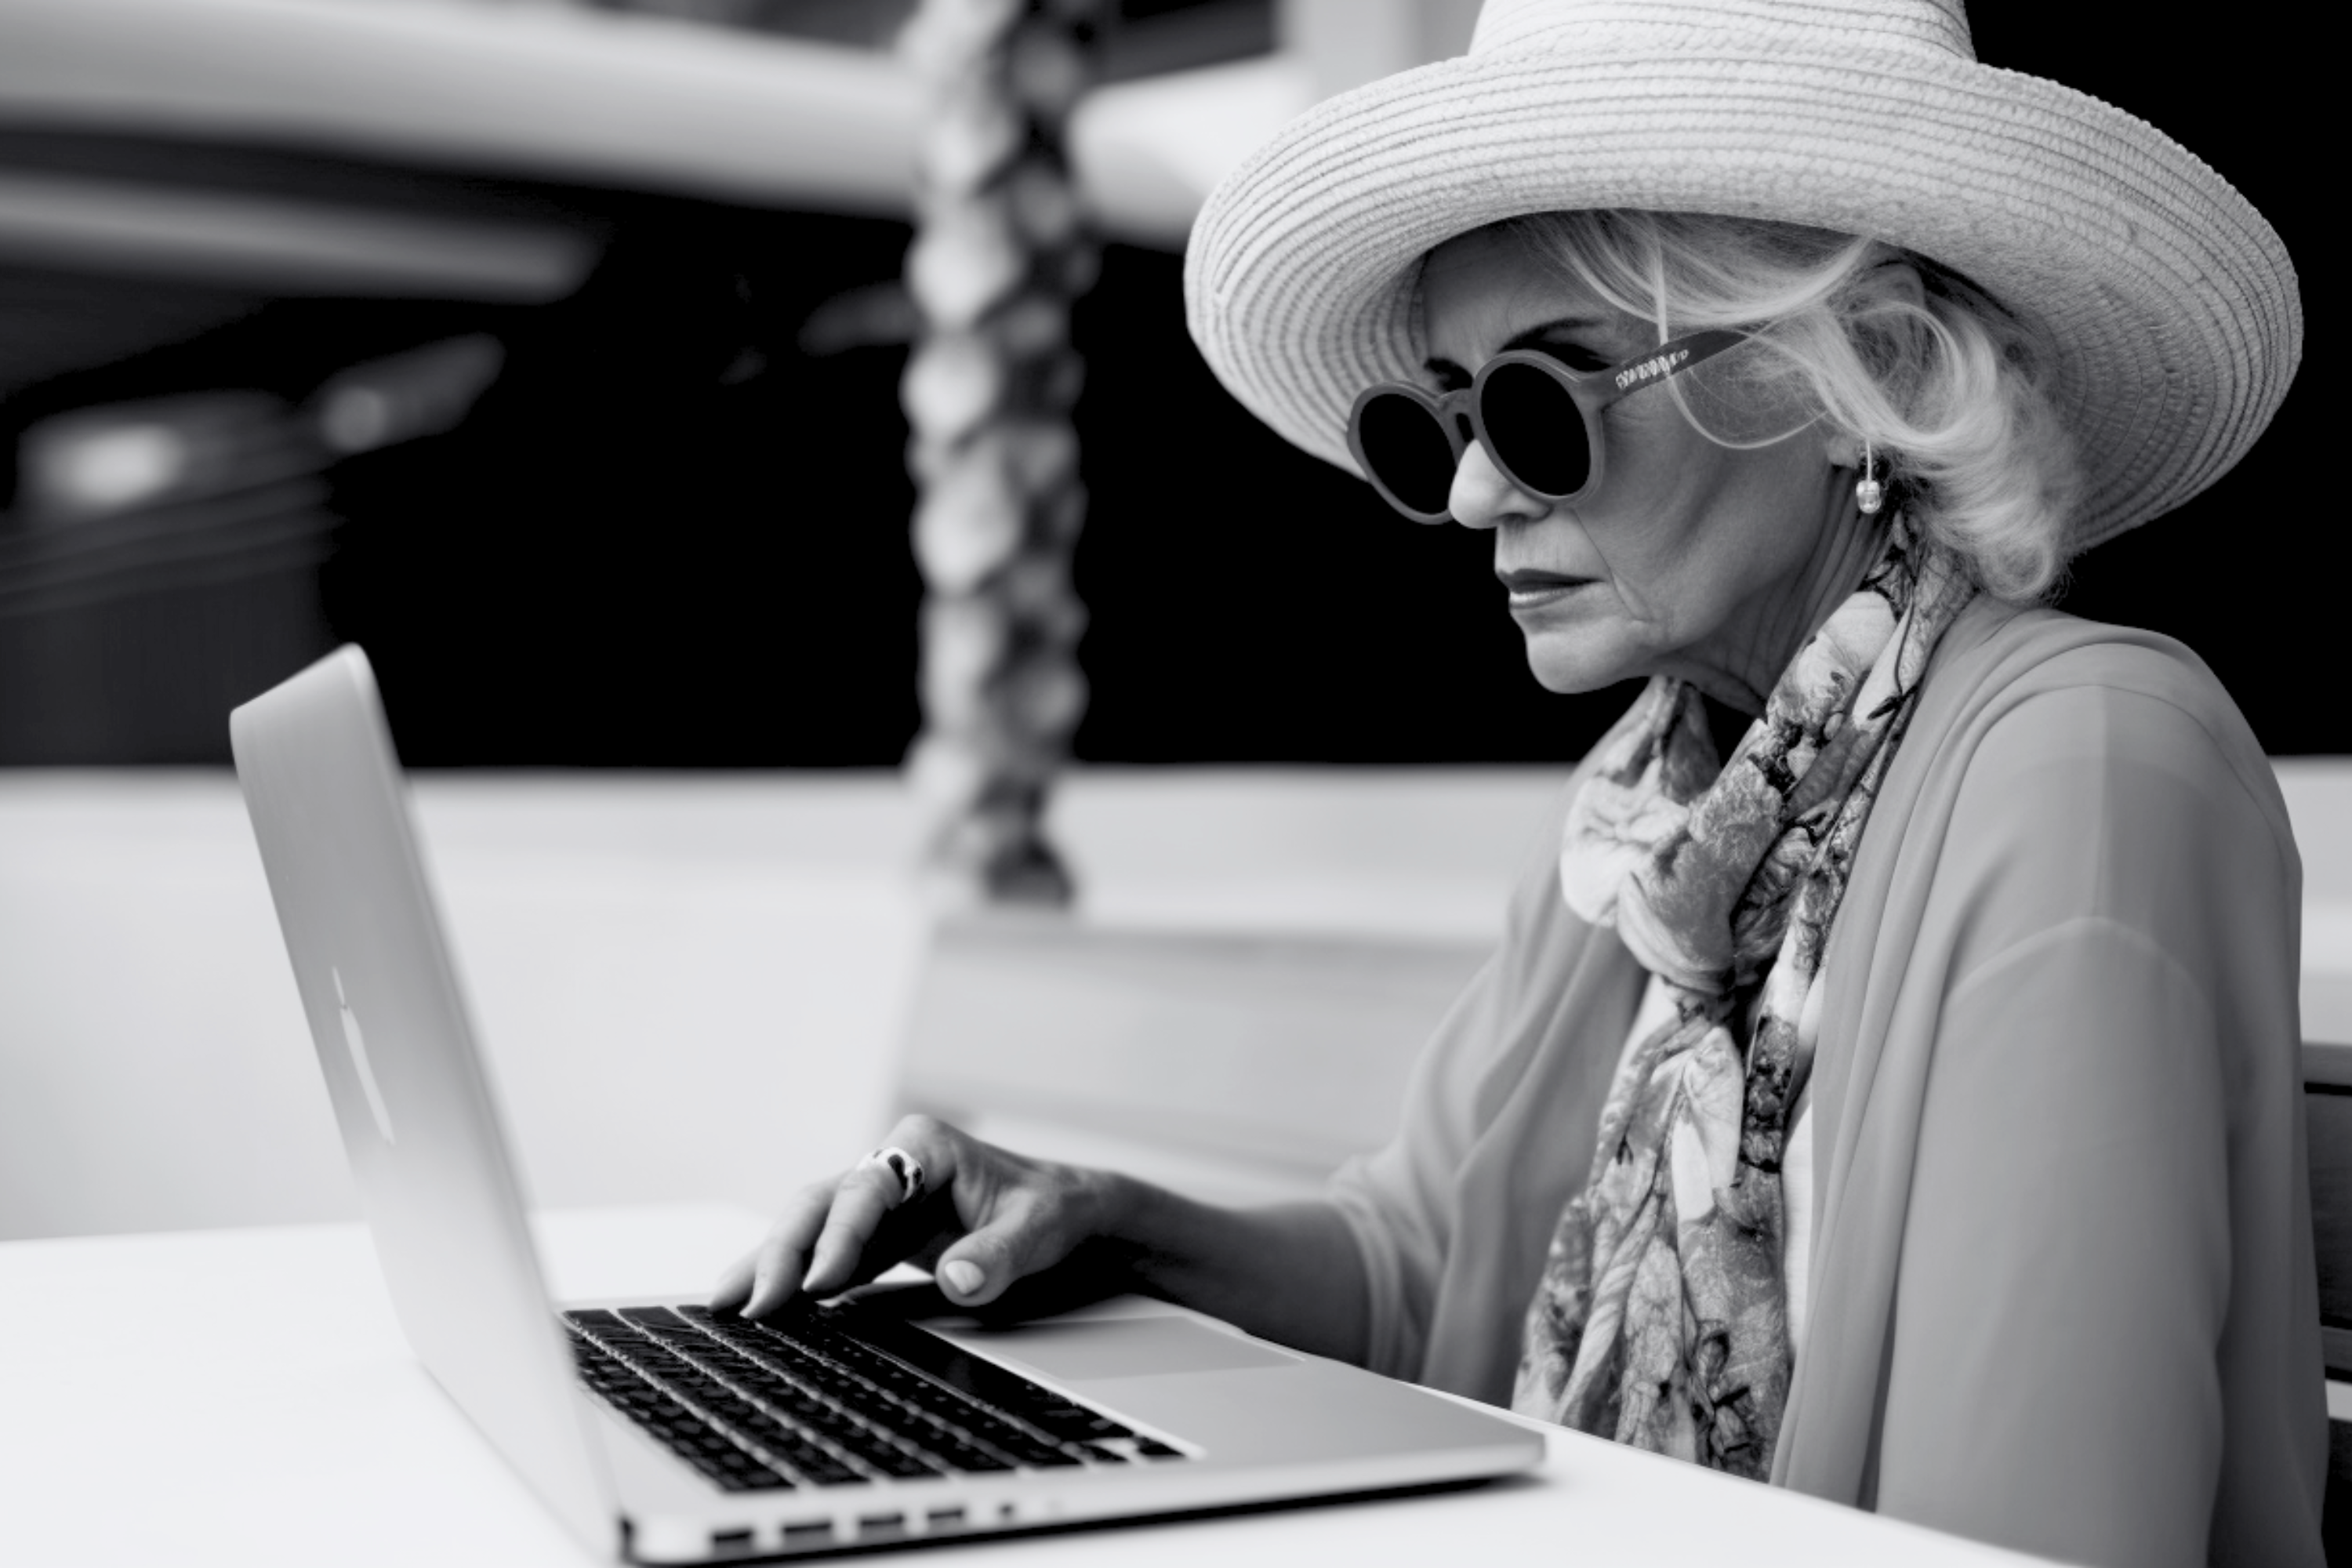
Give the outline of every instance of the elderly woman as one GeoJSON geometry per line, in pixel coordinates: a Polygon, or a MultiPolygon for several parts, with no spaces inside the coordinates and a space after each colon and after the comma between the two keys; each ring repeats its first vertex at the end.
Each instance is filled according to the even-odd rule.
{"type": "Polygon", "coordinates": [[[1356,468],[1407,518],[1486,531],[1536,678],[1560,693],[1647,683],[1571,781],[1496,954],[1427,1048],[1394,1142],[1342,1171],[1320,1202],[1235,1213],[1109,1175],[1030,1162],[921,1119],[892,1134],[942,1196],[886,1220],[904,1188],[885,1163],[805,1193],[718,1292],[755,1315],[921,1255],[953,1300],[984,1305],[1027,1275],[1093,1268],[1282,1341],[1706,1465],[2074,1562],[2315,1563],[2326,1437],[2297,1072],[2298,858],[2272,771],[2228,695],[2186,647],[2037,607],[2079,552],[2180,504],[2243,455],[2283,397],[2300,348],[2296,281],[2273,232],[2213,171],[2146,125],[2062,86],[1978,67],[1957,0],[1491,0],[1469,55],[1348,93],[1296,122],[1220,187],[1194,230],[1187,286],[1196,341],[1234,395],[1294,443],[1356,468]]]}

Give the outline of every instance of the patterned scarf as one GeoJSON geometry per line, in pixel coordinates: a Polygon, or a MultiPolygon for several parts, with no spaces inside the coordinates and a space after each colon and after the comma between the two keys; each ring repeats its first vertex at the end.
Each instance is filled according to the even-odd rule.
{"type": "Polygon", "coordinates": [[[1590,922],[1612,925],[1639,962],[1670,986],[1677,1016],[1631,1047],[1608,1091],[1589,1185],[1566,1205],[1528,1314],[1513,1409],[1621,1442],[1761,1479],[1769,1469],[1794,1358],[1786,1319],[1780,1169],[1790,1109],[1809,1067],[1821,1012],[1820,958],[1876,793],[1915,708],[1919,679],[1942,634],[1975,591],[1955,556],[1918,538],[1898,514],[1882,561],[1795,657],[1728,763],[1718,768],[1696,689],[1659,676],[1602,742],[1568,816],[1560,873],[1567,903],[1590,922]]]}

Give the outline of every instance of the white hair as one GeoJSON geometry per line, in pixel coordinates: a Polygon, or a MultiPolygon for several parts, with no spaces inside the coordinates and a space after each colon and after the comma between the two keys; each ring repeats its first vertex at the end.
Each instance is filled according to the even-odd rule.
{"type": "Polygon", "coordinates": [[[1987,592],[2015,604],[2050,595],[2069,563],[2068,526],[2082,483],[2074,447],[2047,392],[2053,354],[2040,335],[1968,280],[1920,256],[1881,242],[1783,223],[1700,215],[1605,210],[1539,214],[1506,226],[1601,300],[1654,331],[1659,342],[1706,328],[1733,328],[1754,333],[1755,344],[1666,384],[1696,429],[1728,447],[1763,444],[1709,427],[1727,422],[1717,414],[1781,410],[1773,440],[1786,436],[1788,412],[1865,442],[1891,465],[1889,491],[1926,531],[1959,553],[1987,592]],[[1711,406],[1705,420],[1692,405],[1694,396],[1711,406]]]}

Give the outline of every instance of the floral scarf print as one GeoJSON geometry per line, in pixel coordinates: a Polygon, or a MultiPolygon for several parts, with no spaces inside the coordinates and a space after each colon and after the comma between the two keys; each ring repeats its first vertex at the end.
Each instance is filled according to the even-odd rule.
{"type": "Polygon", "coordinates": [[[1820,958],[1874,801],[1916,704],[1919,680],[1938,639],[1975,591],[1958,560],[1896,516],[1881,562],[1796,656],[1728,763],[1718,768],[1696,688],[1658,676],[1602,742],[1568,815],[1560,867],[1567,904],[1593,924],[1612,924],[1635,958],[1671,987],[1677,1016],[1630,1047],[1606,1099],[1590,1181],[1561,1215],[1528,1315],[1512,1408],[1565,1426],[1759,1479],[1769,1474],[1793,1362],[1786,1315],[1780,1168],[1790,1110],[1809,1068],[1821,1010],[1820,958]]]}

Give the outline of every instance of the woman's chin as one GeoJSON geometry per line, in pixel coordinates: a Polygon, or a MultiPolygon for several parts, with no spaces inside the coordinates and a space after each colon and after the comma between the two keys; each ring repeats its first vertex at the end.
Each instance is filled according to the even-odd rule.
{"type": "Polygon", "coordinates": [[[1573,695],[1601,690],[1647,673],[1622,649],[1597,647],[1589,639],[1531,631],[1526,637],[1526,651],[1529,670],[1541,687],[1556,694],[1573,695]]]}

